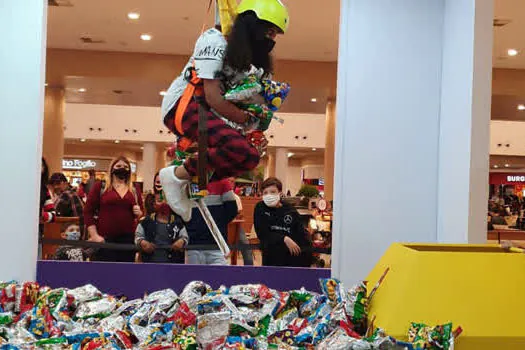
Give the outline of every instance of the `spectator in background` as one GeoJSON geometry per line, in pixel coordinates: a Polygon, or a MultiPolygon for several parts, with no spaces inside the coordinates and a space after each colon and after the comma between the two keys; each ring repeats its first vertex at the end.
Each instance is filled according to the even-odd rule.
{"type": "MultiPolygon", "coordinates": [[[[56,260],[77,261],[86,261],[88,257],[87,251],[79,247],[69,246],[60,246],[57,250],[53,258],[56,260]]],[[[65,223],[62,227],[61,237],[66,240],[73,241],[77,241],[81,239],[81,231],[79,225],[72,223],[65,223]]]]}
{"type": "MultiPolygon", "coordinates": [[[[133,185],[131,181],[131,164],[126,157],[120,156],[111,163],[106,181],[97,181],[89,193],[84,210],[84,216],[90,241],[123,244],[134,244],[135,232],[138,220],[142,215],[143,202],[141,194],[133,185]]],[[[135,258],[135,251],[101,249],[95,253],[94,260],[102,261],[133,262],[135,258]]]]}
{"type": "Polygon", "coordinates": [[[79,196],[73,191],[67,180],[67,179],[63,173],[54,173],[51,177],[49,182],[53,188],[55,196],[54,206],[58,217],[79,217],[79,222],[80,232],[83,233],[84,226],[83,203],[79,196]]]}
{"type": "MultiPolygon", "coordinates": [[[[244,228],[240,224],[238,233],[239,237],[238,241],[240,245],[240,250],[243,257],[243,262],[245,266],[253,266],[253,253],[249,245],[249,242],[246,235],[244,228]]],[[[237,217],[239,219],[243,219],[243,208],[241,199],[234,190],[234,196],[236,201],[238,214],[237,217]]],[[[231,184],[233,188],[235,185],[235,178],[230,178],[231,184]]]]}
{"type": "MultiPolygon", "coordinates": [[[[42,156],[41,163],[41,172],[40,195],[39,212],[40,216],[39,225],[39,240],[43,238],[44,234],[44,223],[48,223],[53,221],[55,217],[55,211],[53,201],[48,187],[49,173],[49,169],[47,163],[42,156]]],[[[38,259],[42,259],[42,245],[40,242],[38,245],[38,259]]]]}
{"type": "Polygon", "coordinates": [[[275,178],[268,178],[262,183],[261,188],[263,192],[263,201],[258,203],[255,208],[254,215],[254,224],[257,235],[261,243],[263,266],[270,266],[310,267],[312,258],[311,251],[302,251],[311,247],[306,230],[301,221],[300,215],[294,207],[287,203],[281,201],[282,189],[282,185],[281,181],[275,178]]]}
{"type": "Polygon", "coordinates": [[[188,235],[183,221],[181,217],[172,212],[168,204],[166,203],[158,173],[154,176],[154,193],[147,195],[145,202],[149,208],[153,202],[154,212],[144,217],[142,221],[138,224],[135,234],[135,243],[141,251],[142,262],[149,263],[171,263],[184,264],[185,260],[185,255],[184,248],[188,242],[188,235]],[[160,246],[170,246],[170,249],[156,249],[160,246]]]}
{"type": "MultiPolygon", "coordinates": [[[[217,249],[209,250],[188,250],[188,263],[198,265],[226,265],[227,261],[217,245],[196,204],[192,201],[193,206],[191,219],[186,225],[190,241],[189,245],[206,245],[215,246],[217,249]]],[[[210,212],[225,240],[227,240],[227,228],[229,223],[234,220],[238,213],[236,201],[233,193],[231,184],[227,178],[223,180],[209,183],[208,188],[208,195],[204,199],[205,204],[207,205],[210,212]]]]}
{"type": "MultiPolygon", "coordinates": [[[[55,215],[55,210],[51,195],[48,187],[49,179],[49,169],[47,163],[42,156],[41,171],[40,198],[39,212],[41,216],[41,221],[45,223],[46,222],[53,222],[55,215]]],[[[39,229],[41,237],[43,233],[43,227],[44,226],[40,225],[39,229]]]]}
{"type": "Polygon", "coordinates": [[[79,183],[77,192],[76,192],[81,200],[85,203],[87,195],[86,196],[85,188],[85,184],[81,182],[82,183],[79,183]]]}
{"type": "Polygon", "coordinates": [[[95,176],[96,174],[94,169],[91,169],[88,171],[89,177],[84,187],[84,191],[86,195],[87,196],[93,187],[96,182],[96,178],[95,176]]]}

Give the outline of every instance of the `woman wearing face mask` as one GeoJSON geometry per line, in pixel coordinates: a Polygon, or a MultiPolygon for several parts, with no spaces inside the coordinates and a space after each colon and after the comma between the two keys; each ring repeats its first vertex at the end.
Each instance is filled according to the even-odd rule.
{"type": "Polygon", "coordinates": [[[154,193],[147,196],[146,203],[151,204],[153,212],[146,216],[138,225],[135,234],[135,243],[141,251],[142,262],[149,263],[173,263],[184,264],[185,258],[184,248],[188,242],[188,235],[184,223],[180,217],[172,212],[165,200],[158,174],[154,176],[154,193]],[[170,249],[157,249],[159,246],[170,246],[170,249]]]}
{"type": "Polygon", "coordinates": [[[311,262],[311,258],[310,243],[305,229],[301,222],[300,217],[296,209],[290,205],[281,201],[282,189],[282,185],[281,181],[275,178],[269,178],[262,183],[261,188],[263,192],[263,201],[257,204],[254,213],[254,227],[261,244],[263,266],[272,266],[309,267],[311,262]]]}
{"type": "MultiPolygon", "coordinates": [[[[207,162],[209,169],[214,171],[214,181],[238,175],[255,168],[259,162],[259,153],[240,132],[228,125],[229,121],[239,124],[246,124],[250,118],[250,114],[224,99],[223,92],[239,84],[253,66],[264,71],[267,77],[273,73],[271,54],[277,35],[285,33],[288,27],[288,11],[280,0],[242,0],[238,7],[238,13],[230,33],[225,37],[216,29],[211,29],[203,33],[198,39],[192,56],[179,77],[173,81],[163,99],[162,106],[163,123],[176,135],[190,144],[198,141],[199,104],[204,108],[207,120],[207,162]],[[187,81],[193,71],[202,82],[202,99],[192,98],[184,104],[187,88],[193,86],[187,81]]],[[[191,219],[191,203],[185,192],[191,178],[197,175],[197,155],[186,160],[182,166],[161,169],[160,176],[169,206],[187,222],[191,219]]]]}
{"type": "MultiPolygon", "coordinates": [[[[142,210],[143,204],[141,195],[131,182],[131,165],[128,159],[122,156],[111,163],[107,179],[103,182],[96,182],[89,194],[84,210],[84,217],[90,241],[129,244],[134,244],[134,234],[138,219],[142,216],[142,210]]],[[[135,253],[131,251],[100,249],[95,255],[94,260],[103,261],[133,262],[135,253]]]]}

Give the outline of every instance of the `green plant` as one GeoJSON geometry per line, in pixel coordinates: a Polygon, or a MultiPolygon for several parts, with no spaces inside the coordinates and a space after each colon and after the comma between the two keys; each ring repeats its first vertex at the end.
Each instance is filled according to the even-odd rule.
{"type": "Polygon", "coordinates": [[[314,186],[308,185],[303,185],[300,189],[297,195],[297,196],[301,197],[310,198],[316,197],[320,194],[319,193],[318,189],[314,186]]]}

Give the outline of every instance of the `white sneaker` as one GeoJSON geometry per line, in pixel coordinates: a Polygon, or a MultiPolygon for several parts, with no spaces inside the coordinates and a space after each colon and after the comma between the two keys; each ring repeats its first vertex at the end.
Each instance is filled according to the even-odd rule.
{"type": "Polygon", "coordinates": [[[188,189],[189,181],[180,179],[175,176],[175,166],[170,166],[160,170],[159,175],[163,190],[168,204],[172,210],[186,222],[190,221],[192,212],[191,201],[188,196],[188,189]]]}

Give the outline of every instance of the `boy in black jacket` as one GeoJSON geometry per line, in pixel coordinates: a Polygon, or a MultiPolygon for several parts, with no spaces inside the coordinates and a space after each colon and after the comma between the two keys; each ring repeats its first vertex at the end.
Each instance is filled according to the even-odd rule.
{"type": "Polygon", "coordinates": [[[184,248],[187,244],[188,240],[187,232],[181,217],[172,212],[169,206],[164,199],[162,188],[158,174],[154,177],[154,194],[149,194],[146,198],[147,215],[143,218],[137,226],[135,234],[135,242],[141,251],[142,262],[149,263],[169,263],[184,264],[185,260],[185,255],[184,248]],[[157,249],[157,246],[170,246],[170,249],[157,249]]]}
{"type": "MultiPolygon", "coordinates": [[[[212,247],[212,249],[202,250],[188,250],[188,264],[203,265],[227,265],[227,261],[219,249],[200,212],[195,203],[193,203],[191,219],[186,225],[190,241],[190,245],[207,245],[212,247]]],[[[208,195],[203,199],[216,223],[225,240],[227,240],[227,234],[228,224],[236,218],[238,212],[237,205],[231,184],[228,179],[215,182],[208,183],[208,195]]]]}
{"type": "Polygon", "coordinates": [[[263,266],[272,266],[309,267],[312,260],[312,255],[309,249],[310,243],[305,229],[301,222],[300,217],[296,209],[290,205],[281,201],[282,188],[282,184],[277,178],[269,178],[262,183],[261,188],[263,192],[263,202],[260,202],[256,205],[254,213],[254,227],[261,244],[263,266]]]}

